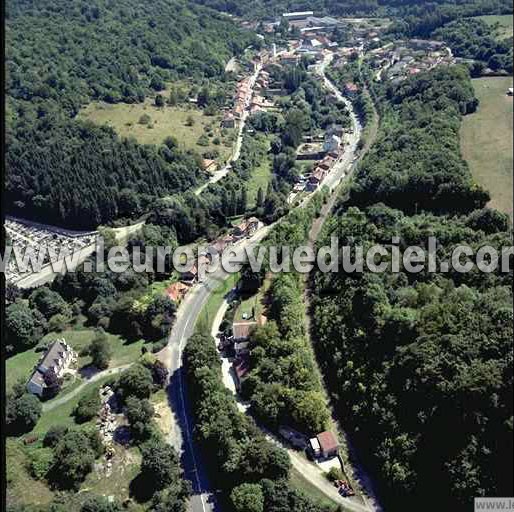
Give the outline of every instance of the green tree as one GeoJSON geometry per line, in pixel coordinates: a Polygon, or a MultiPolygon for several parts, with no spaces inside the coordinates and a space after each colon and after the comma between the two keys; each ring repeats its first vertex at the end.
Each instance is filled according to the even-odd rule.
{"type": "Polygon", "coordinates": [[[161,94],[157,94],[155,98],[155,106],[158,107],[162,107],[165,105],[165,101],[163,96],[161,94]]]}
{"type": "Polygon", "coordinates": [[[7,349],[8,352],[17,352],[25,350],[33,346],[39,341],[38,337],[42,335],[41,329],[41,325],[34,311],[30,309],[26,303],[18,299],[15,303],[8,306],[5,311],[5,321],[7,349]]]}
{"type": "Polygon", "coordinates": [[[141,472],[146,482],[152,487],[154,491],[159,491],[170,485],[181,477],[178,457],[172,446],[153,438],[141,447],[142,457],[141,472]]]}
{"type": "Polygon", "coordinates": [[[230,497],[233,505],[236,512],[264,512],[264,498],[261,486],[257,484],[252,484],[247,483],[239,485],[232,490],[230,497]]]}
{"type": "Polygon", "coordinates": [[[64,300],[59,293],[51,290],[47,286],[43,286],[36,289],[29,297],[29,303],[31,307],[39,310],[44,316],[48,320],[55,315],[59,314],[69,318],[71,314],[70,307],[64,300]]]}
{"type": "Polygon", "coordinates": [[[89,353],[92,359],[92,364],[97,368],[101,370],[105,370],[109,365],[110,360],[112,356],[113,350],[109,343],[108,338],[105,332],[101,329],[99,329],[96,334],[89,347],[89,353]]]}
{"type": "Polygon", "coordinates": [[[259,187],[257,192],[256,203],[257,208],[261,208],[264,206],[265,198],[264,192],[262,188],[263,187],[259,187]]]}
{"type": "Polygon", "coordinates": [[[190,494],[190,486],[189,482],[183,479],[177,479],[172,484],[168,485],[165,489],[154,494],[151,501],[151,512],[186,512],[187,508],[187,499],[190,494]]]}
{"type": "Polygon", "coordinates": [[[310,391],[308,392],[300,392],[294,396],[291,406],[291,414],[295,424],[302,430],[314,434],[325,430],[329,418],[329,414],[322,394],[318,391],[310,391]]]}
{"type": "Polygon", "coordinates": [[[101,403],[99,392],[96,388],[81,397],[74,410],[74,415],[77,422],[82,423],[90,420],[94,418],[98,413],[100,409],[101,403]]]}
{"type": "Polygon", "coordinates": [[[153,390],[153,380],[151,371],[143,365],[136,363],[122,373],[117,382],[116,387],[121,397],[125,399],[132,395],[141,399],[148,398],[153,390]]]}
{"type": "Polygon", "coordinates": [[[155,411],[150,401],[146,399],[139,399],[133,396],[128,396],[125,402],[125,413],[129,423],[132,432],[136,439],[141,440],[146,438],[151,434],[153,427],[153,419],[155,411]]]}
{"type": "Polygon", "coordinates": [[[6,426],[7,432],[11,435],[18,435],[28,432],[34,428],[41,415],[42,409],[41,403],[36,396],[28,393],[19,395],[7,394],[6,407],[6,426]]]}
{"type": "Polygon", "coordinates": [[[61,439],[54,448],[54,464],[52,470],[52,479],[57,486],[64,488],[77,488],[87,475],[92,469],[96,456],[95,450],[92,448],[90,439],[86,433],[78,430],[69,430],[61,439]]]}
{"type": "Polygon", "coordinates": [[[66,433],[68,431],[68,427],[61,425],[55,425],[51,427],[46,433],[43,439],[43,446],[47,447],[51,447],[53,448],[66,433]]]}

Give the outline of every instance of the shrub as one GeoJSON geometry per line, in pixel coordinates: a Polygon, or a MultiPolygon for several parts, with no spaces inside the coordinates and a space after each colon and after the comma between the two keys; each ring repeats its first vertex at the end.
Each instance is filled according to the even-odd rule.
{"type": "Polygon", "coordinates": [[[98,390],[94,389],[82,397],[77,404],[73,412],[75,419],[78,423],[82,423],[90,420],[97,415],[101,405],[101,402],[98,390]]]}
{"type": "Polygon", "coordinates": [[[151,117],[147,114],[143,114],[139,119],[139,124],[144,125],[149,124],[151,120],[151,117]]]}
{"type": "Polygon", "coordinates": [[[52,464],[53,460],[53,453],[52,449],[48,448],[39,448],[32,451],[30,455],[30,471],[33,477],[40,480],[45,478],[52,464]]]}
{"type": "Polygon", "coordinates": [[[45,435],[43,441],[43,447],[54,447],[59,441],[67,432],[68,428],[62,425],[55,425],[50,428],[45,435]]]}

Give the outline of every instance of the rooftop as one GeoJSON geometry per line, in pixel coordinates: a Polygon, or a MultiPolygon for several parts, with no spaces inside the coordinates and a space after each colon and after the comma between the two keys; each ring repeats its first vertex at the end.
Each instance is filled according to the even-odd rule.
{"type": "Polygon", "coordinates": [[[252,330],[258,325],[256,321],[251,321],[247,322],[240,322],[234,323],[232,328],[233,332],[233,337],[237,339],[241,339],[249,337],[252,330]]]}
{"type": "Polygon", "coordinates": [[[309,16],[313,16],[314,12],[312,11],[300,11],[296,12],[284,13],[283,14],[282,16],[285,18],[291,17],[302,16],[308,17],[309,16]]]}
{"type": "Polygon", "coordinates": [[[325,431],[317,435],[317,439],[321,448],[325,452],[331,452],[337,449],[339,445],[338,441],[333,433],[329,431],[325,431]]]}
{"type": "Polygon", "coordinates": [[[63,354],[71,349],[64,339],[60,340],[57,340],[52,343],[43,357],[38,366],[42,365],[47,368],[53,368],[56,364],[62,357],[63,354]]]}
{"type": "Polygon", "coordinates": [[[235,360],[233,364],[234,370],[236,375],[239,380],[245,377],[249,371],[250,369],[248,358],[243,356],[235,360]]]}

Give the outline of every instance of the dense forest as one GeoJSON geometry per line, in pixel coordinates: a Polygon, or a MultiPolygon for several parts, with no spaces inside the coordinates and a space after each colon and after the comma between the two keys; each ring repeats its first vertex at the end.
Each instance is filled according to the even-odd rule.
{"type": "Polygon", "coordinates": [[[235,400],[223,383],[221,372],[221,363],[215,346],[210,335],[199,333],[189,338],[185,352],[185,365],[195,422],[196,436],[203,448],[211,475],[215,483],[222,492],[219,496],[223,501],[224,509],[236,512],[283,512],[287,511],[304,512],[324,512],[316,505],[305,495],[296,491],[289,485],[288,480],[291,464],[287,452],[268,441],[250,417],[238,410],[235,400]]]}
{"type": "Polygon", "coordinates": [[[6,210],[22,216],[38,219],[44,211],[46,221],[71,227],[90,228],[118,217],[133,216],[158,196],[183,192],[203,178],[198,159],[177,149],[171,144],[148,148],[131,141],[121,141],[111,130],[73,119],[81,107],[93,100],[130,103],[143,101],[145,96],[164,89],[166,82],[185,76],[194,79],[223,78],[225,61],[255,41],[252,35],[216,13],[182,1],[141,3],[134,0],[122,3],[100,0],[94,3],[63,0],[45,0],[44,2],[12,1],[7,4],[6,83],[7,139],[6,210]]]}
{"type": "MultiPolygon", "coordinates": [[[[469,510],[473,496],[512,495],[512,373],[512,274],[473,272],[413,273],[401,268],[399,272],[358,272],[314,273],[313,329],[318,356],[337,411],[367,466],[373,471],[386,510],[469,510]]],[[[438,239],[437,261],[448,261],[454,246],[464,243],[476,249],[486,244],[498,248],[511,245],[510,221],[504,214],[484,207],[489,196],[475,185],[458,148],[458,132],[461,116],[474,110],[476,103],[466,71],[453,67],[419,75],[395,86],[383,85],[376,91],[382,119],[377,141],[358,169],[348,196],[339,202],[337,214],[326,224],[319,245],[330,245],[330,236],[337,236],[340,247],[362,245],[365,249],[378,243],[389,247],[393,236],[399,237],[399,249],[414,245],[426,248],[429,235],[438,239]]]]}
{"type": "Polygon", "coordinates": [[[432,35],[444,41],[451,47],[452,51],[456,56],[481,61],[494,71],[505,69],[507,72],[512,73],[513,67],[513,61],[512,38],[508,38],[498,41],[494,33],[494,30],[480,19],[468,19],[456,20],[436,30],[432,35]]]}
{"type": "Polygon", "coordinates": [[[512,3],[507,0],[465,0],[461,2],[454,2],[447,0],[438,0],[431,2],[421,2],[417,0],[364,0],[356,2],[349,0],[245,0],[241,1],[225,0],[195,0],[195,2],[225,12],[252,19],[270,19],[285,12],[313,10],[316,14],[327,14],[339,16],[401,16],[405,19],[411,30],[432,30],[451,20],[466,16],[472,16],[484,14],[503,14],[512,12],[512,3]]]}

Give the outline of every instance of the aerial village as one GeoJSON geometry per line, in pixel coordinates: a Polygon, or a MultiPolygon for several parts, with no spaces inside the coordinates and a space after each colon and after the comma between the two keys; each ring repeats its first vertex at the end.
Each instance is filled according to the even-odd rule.
{"type": "MultiPolygon", "coordinates": [[[[270,74],[270,66],[283,66],[298,65],[303,57],[309,58],[309,70],[314,71],[328,55],[333,59],[331,65],[335,68],[342,67],[352,60],[360,59],[368,64],[373,71],[375,80],[397,82],[405,79],[409,76],[442,65],[449,65],[455,62],[450,49],[443,42],[417,39],[401,41],[388,39],[386,31],[389,20],[351,18],[339,19],[328,16],[318,16],[312,11],[285,13],[278,19],[260,24],[242,21],[244,27],[255,30],[261,39],[274,34],[284,22],[292,29],[288,35],[287,44],[278,47],[276,43],[267,45],[253,56],[248,71],[243,66],[237,73],[232,103],[222,110],[221,128],[237,129],[241,138],[247,117],[262,111],[279,111],[276,100],[283,92],[270,74]],[[345,33],[340,44],[337,40],[339,31],[345,33]]],[[[341,159],[352,136],[351,129],[345,133],[341,126],[333,125],[322,134],[305,137],[304,142],[298,149],[297,159],[313,162],[311,168],[299,177],[288,199],[290,205],[322,187],[324,182],[341,159]]],[[[16,247],[32,246],[37,248],[43,242],[55,246],[65,244],[70,250],[89,246],[95,242],[95,233],[78,233],[55,229],[50,226],[39,226],[15,219],[9,219],[6,225],[8,235],[16,247]]],[[[359,94],[359,86],[350,80],[342,87],[342,93],[349,102],[359,94]]],[[[206,173],[214,179],[219,166],[215,160],[204,158],[201,163],[206,173]]],[[[22,277],[11,261],[6,272],[7,281],[14,283],[20,281],[22,277]]],[[[225,247],[233,243],[232,235],[228,234],[210,243],[217,248],[225,247]]],[[[186,289],[177,283],[170,292],[170,297],[182,299],[186,289]]]]}

